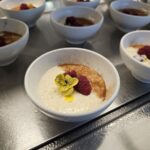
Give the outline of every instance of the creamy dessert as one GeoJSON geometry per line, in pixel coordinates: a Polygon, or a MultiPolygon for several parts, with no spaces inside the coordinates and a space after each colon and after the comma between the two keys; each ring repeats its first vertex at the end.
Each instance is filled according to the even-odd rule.
{"type": "Polygon", "coordinates": [[[150,45],[135,44],[130,46],[127,48],[127,50],[128,54],[135,59],[141,63],[149,67],[150,67],[150,45]]]}
{"type": "Polygon", "coordinates": [[[56,111],[60,113],[67,114],[77,114],[90,112],[98,108],[102,104],[105,99],[106,93],[106,88],[105,83],[101,75],[99,74],[94,70],[86,66],[78,64],[65,64],[63,65],[55,66],[48,70],[42,77],[39,83],[38,91],[41,101],[51,110],[56,111]]]}

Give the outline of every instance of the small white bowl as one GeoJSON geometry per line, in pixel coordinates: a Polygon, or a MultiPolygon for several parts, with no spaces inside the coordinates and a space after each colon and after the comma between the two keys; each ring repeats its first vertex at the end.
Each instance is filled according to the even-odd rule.
{"type": "Polygon", "coordinates": [[[145,4],[138,1],[126,0],[119,0],[111,2],[110,7],[110,13],[112,18],[116,24],[117,28],[124,32],[129,32],[143,27],[150,23],[150,6],[145,4]],[[147,16],[140,16],[130,15],[120,12],[119,9],[123,9],[124,8],[131,8],[140,9],[144,10],[143,9],[149,12],[149,15],[147,16]]]}
{"type": "Polygon", "coordinates": [[[67,6],[74,6],[72,5],[78,6],[82,6],[86,7],[95,8],[100,4],[100,0],[91,0],[88,2],[77,2],[77,0],[63,0],[64,4],[67,6]]]}
{"type": "Polygon", "coordinates": [[[38,19],[39,19],[43,12],[45,8],[45,0],[6,0],[1,2],[0,3],[0,7],[4,13],[7,17],[14,18],[22,21],[26,23],[29,27],[33,27],[38,19]],[[18,11],[13,10],[11,9],[21,4],[22,3],[29,3],[33,4],[36,8],[27,10],[24,10],[18,11]]]}
{"type": "Polygon", "coordinates": [[[2,47],[0,47],[0,66],[5,66],[15,61],[18,56],[23,50],[27,43],[29,36],[29,30],[27,25],[21,21],[13,19],[0,19],[0,31],[5,31],[12,32],[22,35],[22,37],[16,41],[12,43],[2,47]]]}
{"type": "Polygon", "coordinates": [[[60,49],[54,50],[50,52],[48,52],[44,54],[35,60],[29,67],[26,72],[25,77],[24,83],[25,85],[25,89],[32,102],[45,114],[55,119],[62,120],[60,121],[77,122],[87,120],[94,118],[99,115],[114,101],[116,96],[117,96],[120,86],[120,79],[117,71],[110,61],[106,59],[106,58],[99,54],[86,49],[76,48],[62,48],[60,49]],[[37,90],[38,85],[41,78],[44,74],[46,71],[55,66],[62,64],[77,64],[75,63],[88,66],[94,69],[99,73],[101,74],[105,82],[107,90],[106,98],[104,102],[99,106],[99,108],[93,111],[86,113],[74,114],[60,113],[59,114],[57,110],[55,111],[50,110],[40,99],[37,90]]]}
{"type": "Polygon", "coordinates": [[[53,27],[60,36],[68,42],[74,44],[80,44],[84,42],[92,37],[98,32],[102,25],[104,19],[102,13],[98,12],[91,8],[84,7],[78,6],[71,6],[67,7],[61,8],[55,11],[51,14],[51,22],[53,27]],[[77,27],[64,25],[66,17],[70,17],[68,16],[72,16],[86,18],[91,20],[95,23],[92,25],[80,27],[77,27]]]}
{"type": "Polygon", "coordinates": [[[120,50],[121,56],[124,62],[127,67],[131,72],[134,77],[138,80],[145,83],[150,83],[150,67],[147,66],[141,63],[127,53],[126,49],[130,46],[134,44],[137,44],[150,45],[150,31],[144,30],[134,31],[124,35],[121,40],[120,43],[120,50]]]}

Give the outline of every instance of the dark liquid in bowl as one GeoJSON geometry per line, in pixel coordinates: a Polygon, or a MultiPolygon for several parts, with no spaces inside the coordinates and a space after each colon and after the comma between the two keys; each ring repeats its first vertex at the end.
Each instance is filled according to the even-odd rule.
{"type": "Polygon", "coordinates": [[[4,31],[1,31],[0,34],[0,47],[7,45],[16,41],[22,36],[16,33],[4,31]]]}
{"type": "Polygon", "coordinates": [[[90,0],[77,0],[77,2],[90,2],[90,0]]]}
{"type": "Polygon", "coordinates": [[[90,20],[85,18],[76,17],[70,16],[72,17],[67,17],[65,23],[65,25],[72,26],[87,26],[95,24],[90,20]]]}
{"type": "Polygon", "coordinates": [[[148,13],[144,11],[139,9],[129,8],[125,8],[123,9],[119,9],[120,12],[121,10],[121,12],[129,15],[142,16],[148,16],[148,13]]]}

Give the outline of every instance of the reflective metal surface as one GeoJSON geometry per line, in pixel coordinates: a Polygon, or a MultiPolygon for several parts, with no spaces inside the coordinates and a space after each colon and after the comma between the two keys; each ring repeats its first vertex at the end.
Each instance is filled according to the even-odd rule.
{"type": "Polygon", "coordinates": [[[35,148],[35,149],[46,150],[60,149],[63,150],[108,150],[112,149],[119,150],[149,150],[150,146],[149,140],[150,136],[150,125],[149,127],[150,119],[150,94],[147,95],[132,102],[116,110],[111,112],[106,115],[101,116],[101,117],[89,122],[73,131],[56,138],[55,138],[44,145],[35,148]]]}
{"type": "MultiPolygon", "coordinates": [[[[50,18],[49,14],[43,14],[39,20],[34,28],[30,29],[30,38],[28,44],[22,53],[14,63],[6,67],[1,67],[0,70],[0,135],[0,150],[22,150],[31,148],[57,136],[84,123],[67,123],[54,120],[42,114],[30,101],[24,90],[24,75],[27,68],[33,60],[42,54],[48,51],[58,48],[65,47],[69,47],[74,46],[68,44],[62,39],[58,36],[52,28],[50,22],[50,18]]],[[[95,37],[84,44],[77,47],[82,47],[90,49],[99,53],[103,55],[109,59],[117,68],[119,72],[121,79],[121,89],[118,97],[112,105],[107,109],[105,113],[137,98],[149,92],[150,92],[150,85],[141,83],[135,80],[127,69],[123,64],[119,54],[119,43],[121,38],[124,34],[116,29],[113,23],[110,18],[108,11],[108,6],[103,3],[97,10],[102,11],[105,17],[104,23],[101,29],[95,37]]]]}

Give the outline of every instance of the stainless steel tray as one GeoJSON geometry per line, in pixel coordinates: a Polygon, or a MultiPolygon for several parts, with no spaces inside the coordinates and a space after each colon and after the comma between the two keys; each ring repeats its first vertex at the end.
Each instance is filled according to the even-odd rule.
{"type": "Polygon", "coordinates": [[[150,139],[150,125],[149,127],[150,119],[150,94],[141,97],[127,104],[126,104],[122,107],[120,107],[89,122],[71,131],[52,139],[49,141],[41,145],[36,146],[31,150],[37,150],[35,149],[44,150],[80,150],[109,150],[113,148],[113,149],[118,150],[149,150],[150,146],[149,137],[150,139]]]}
{"type": "MultiPolygon", "coordinates": [[[[40,144],[72,129],[79,126],[84,123],[67,123],[54,120],[42,114],[31,102],[25,92],[24,87],[24,75],[27,68],[33,60],[45,52],[50,51],[57,48],[64,47],[71,47],[74,45],[69,45],[62,39],[58,36],[52,28],[50,22],[50,14],[43,14],[39,21],[37,23],[36,27],[30,29],[30,38],[28,44],[22,53],[14,63],[6,67],[1,67],[0,70],[0,135],[0,149],[5,150],[10,149],[17,150],[28,149],[40,144]]],[[[117,108],[122,105],[129,102],[150,92],[150,85],[141,83],[134,79],[129,72],[122,62],[119,53],[119,43],[121,38],[124,34],[117,29],[115,27],[113,23],[110,18],[108,11],[108,7],[106,4],[102,4],[96,11],[102,11],[105,17],[104,23],[101,29],[98,33],[93,39],[77,47],[82,47],[90,49],[99,53],[103,55],[109,59],[117,68],[119,72],[121,79],[121,87],[119,95],[115,101],[104,113],[117,108]]]]}

